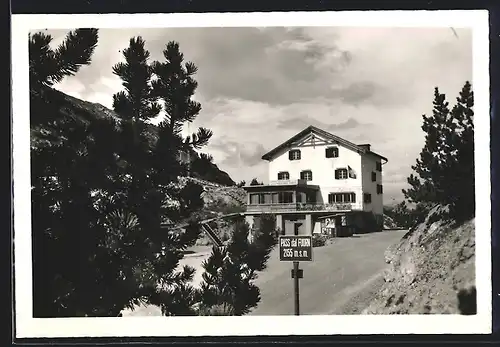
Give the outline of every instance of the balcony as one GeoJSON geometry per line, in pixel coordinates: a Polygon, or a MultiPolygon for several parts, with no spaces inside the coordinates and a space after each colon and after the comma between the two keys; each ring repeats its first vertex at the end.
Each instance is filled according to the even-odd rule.
{"type": "Polygon", "coordinates": [[[323,211],[327,212],[344,211],[349,211],[362,208],[357,204],[345,203],[339,204],[309,203],[274,203],[272,204],[251,204],[247,205],[247,213],[276,213],[280,212],[283,213],[306,212],[323,211]]]}

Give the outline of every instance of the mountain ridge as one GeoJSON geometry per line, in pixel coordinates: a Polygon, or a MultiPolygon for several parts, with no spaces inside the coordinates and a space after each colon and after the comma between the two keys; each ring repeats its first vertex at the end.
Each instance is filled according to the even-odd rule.
{"type": "MultiPolygon", "coordinates": [[[[58,122],[64,121],[64,117],[70,117],[79,121],[89,124],[95,121],[109,119],[118,125],[121,120],[119,116],[114,112],[101,104],[80,99],[50,87],[43,87],[41,91],[30,90],[31,109],[36,108],[46,110],[44,117],[48,118],[43,122],[31,119],[30,129],[31,133],[30,142],[31,148],[35,148],[39,146],[56,144],[59,138],[65,135],[60,133],[54,125],[58,122]]],[[[205,181],[220,184],[226,186],[232,186],[236,185],[235,181],[230,177],[228,173],[222,170],[213,162],[205,160],[196,150],[190,149],[191,175],[205,181]]],[[[147,122],[148,141],[157,141],[157,136],[158,126],[147,122]]]]}

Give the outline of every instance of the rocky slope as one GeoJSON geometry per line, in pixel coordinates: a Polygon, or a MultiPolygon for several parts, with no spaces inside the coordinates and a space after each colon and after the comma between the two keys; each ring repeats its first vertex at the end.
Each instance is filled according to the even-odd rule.
{"type": "Polygon", "coordinates": [[[388,230],[398,229],[400,228],[391,217],[385,214],[384,213],[383,220],[383,229],[388,230]]]}
{"type": "Polygon", "coordinates": [[[385,282],[367,308],[361,313],[368,314],[471,314],[475,313],[475,219],[471,220],[458,226],[439,218],[446,208],[437,206],[432,210],[424,221],[411,230],[402,238],[400,242],[387,250],[385,255],[388,266],[384,276],[385,282]]]}
{"type": "MultiPolygon", "coordinates": [[[[220,238],[224,241],[228,239],[232,230],[233,224],[230,219],[220,218],[225,215],[243,212],[245,209],[246,193],[243,189],[236,186],[226,186],[193,177],[185,177],[181,179],[181,183],[189,181],[198,184],[203,187],[202,197],[204,201],[204,208],[199,213],[200,219],[210,219],[215,218],[215,221],[209,225],[218,233],[220,238]]],[[[202,233],[196,245],[206,245],[211,244],[210,239],[202,233]]]]}

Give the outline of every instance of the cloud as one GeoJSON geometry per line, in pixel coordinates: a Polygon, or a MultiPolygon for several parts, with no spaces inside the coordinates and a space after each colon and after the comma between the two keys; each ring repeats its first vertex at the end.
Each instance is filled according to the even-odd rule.
{"type": "Polygon", "coordinates": [[[229,140],[223,137],[212,143],[210,147],[224,153],[225,157],[221,162],[221,165],[248,167],[252,167],[261,163],[262,163],[262,156],[267,151],[261,143],[254,143],[243,145],[240,142],[229,140]]]}
{"type": "Polygon", "coordinates": [[[369,100],[373,97],[377,90],[377,85],[375,82],[367,81],[360,81],[362,82],[357,82],[350,84],[347,88],[339,90],[339,95],[342,101],[349,104],[358,105],[364,101],[369,100]]]}
{"type": "MultiPolygon", "coordinates": [[[[260,160],[261,155],[285,141],[309,125],[314,125],[355,143],[370,143],[374,151],[387,157],[389,161],[384,167],[385,200],[402,198],[401,191],[424,142],[424,135],[421,129],[422,115],[432,112],[433,88],[438,86],[452,104],[466,80],[472,79],[472,35],[469,29],[456,29],[458,39],[449,28],[392,28],[334,27],[277,28],[175,28],[153,29],[103,29],[91,65],[82,68],[76,76],[67,78],[56,87],[69,94],[111,107],[112,95],[122,89],[120,80],[112,74],[112,66],[123,59],[121,51],[128,46],[129,39],[134,36],[143,36],[153,59],[162,59],[162,51],[169,40],[178,41],[186,60],[192,61],[200,68],[196,77],[199,84],[196,96],[203,108],[199,116],[186,131],[194,131],[197,126],[205,126],[214,131],[214,138],[205,150],[213,155],[216,163],[237,181],[254,177],[267,181],[267,162],[260,160]]],[[[60,43],[67,31],[49,31],[60,43]]]]}
{"type": "Polygon", "coordinates": [[[352,129],[364,126],[367,124],[361,124],[355,119],[350,117],[346,120],[334,123],[334,119],[327,123],[313,118],[309,116],[302,116],[289,119],[284,119],[279,121],[276,128],[287,129],[291,129],[295,130],[300,131],[306,128],[311,125],[327,131],[346,130],[352,129]]]}

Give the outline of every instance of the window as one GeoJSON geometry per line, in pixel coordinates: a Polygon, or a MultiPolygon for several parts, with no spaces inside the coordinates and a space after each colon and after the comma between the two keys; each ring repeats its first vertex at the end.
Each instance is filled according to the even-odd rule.
{"type": "Polygon", "coordinates": [[[289,160],[300,160],[301,158],[301,154],[300,150],[292,150],[290,151],[289,152],[289,160]]]}
{"type": "Polygon", "coordinates": [[[266,202],[264,201],[265,195],[261,193],[260,195],[259,193],[259,204],[263,204],[266,202]]]}
{"type": "Polygon", "coordinates": [[[314,192],[310,192],[306,194],[306,202],[309,203],[316,203],[316,193],[314,192]]]}
{"type": "Polygon", "coordinates": [[[275,204],[279,203],[279,193],[272,193],[272,203],[275,204]]]}
{"type": "Polygon", "coordinates": [[[263,199],[268,202],[265,203],[267,204],[272,204],[289,203],[293,203],[293,193],[291,192],[277,192],[275,193],[265,194],[269,196],[263,199]]]}
{"type": "Polygon", "coordinates": [[[335,179],[347,179],[348,177],[348,170],[344,168],[340,168],[342,169],[336,169],[335,172],[335,179]]]}
{"type": "Polygon", "coordinates": [[[250,194],[250,204],[254,205],[259,204],[259,194],[250,194]]]}
{"type": "Polygon", "coordinates": [[[354,193],[330,193],[328,196],[328,200],[329,204],[340,203],[355,203],[356,201],[356,194],[354,193]]]}
{"type": "Polygon", "coordinates": [[[376,170],[380,172],[382,171],[382,166],[381,162],[376,162],[376,170]]]}
{"type": "Polygon", "coordinates": [[[300,173],[300,179],[302,179],[308,181],[312,181],[312,171],[310,170],[305,170],[300,173]]]}
{"type": "Polygon", "coordinates": [[[279,193],[278,194],[278,202],[281,203],[293,203],[293,193],[291,192],[281,192],[279,193]]]}
{"type": "Polygon", "coordinates": [[[339,156],[339,154],[338,147],[330,147],[325,149],[325,157],[328,158],[335,158],[339,156]]]}
{"type": "Polygon", "coordinates": [[[273,203],[273,195],[270,193],[253,193],[255,194],[250,194],[250,203],[251,205],[264,204],[269,204],[273,203]]]}
{"type": "Polygon", "coordinates": [[[377,194],[383,194],[383,186],[381,184],[377,184],[377,194]]]}
{"type": "Polygon", "coordinates": [[[364,203],[371,203],[371,194],[368,193],[364,193],[363,197],[364,203]]]}
{"type": "Polygon", "coordinates": [[[270,193],[266,193],[264,194],[260,194],[263,195],[263,203],[266,204],[271,204],[272,202],[272,194],[270,193]]]}
{"type": "Polygon", "coordinates": [[[297,192],[296,195],[296,202],[299,203],[305,202],[305,193],[301,192],[297,192]]]}
{"type": "Polygon", "coordinates": [[[290,178],[289,173],[287,172],[278,172],[278,180],[289,180],[290,178]]]}
{"type": "Polygon", "coordinates": [[[372,182],[375,182],[377,178],[376,172],[371,172],[371,178],[372,182]]]}

